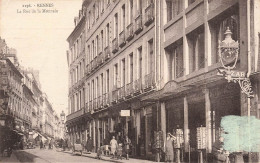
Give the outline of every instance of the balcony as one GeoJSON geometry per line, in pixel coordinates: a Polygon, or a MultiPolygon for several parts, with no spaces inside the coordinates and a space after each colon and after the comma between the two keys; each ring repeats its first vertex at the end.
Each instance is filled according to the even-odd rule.
{"type": "Polygon", "coordinates": [[[91,72],[94,71],[94,60],[91,60],[90,64],[91,72]]]}
{"type": "Polygon", "coordinates": [[[103,106],[106,107],[108,107],[110,104],[109,94],[108,93],[104,93],[106,94],[103,94],[103,99],[102,97],[103,102],[103,106]]]}
{"type": "Polygon", "coordinates": [[[125,31],[123,30],[119,35],[119,47],[121,48],[126,44],[125,37],[125,31]]]}
{"type": "Polygon", "coordinates": [[[67,121],[69,121],[78,117],[79,117],[84,114],[84,108],[81,109],[75,112],[68,115],[67,117],[67,121]]]}
{"type": "Polygon", "coordinates": [[[134,35],[133,28],[133,23],[131,23],[127,26],[126,39],[128,42],[133,39],[134,35]]]}
{"type": "Polygon", "coordinates": [[[105,54],[104,57],[105,61],[109,59],[110,57],[110,50],[109,46],[106,46],[104,50],[105,50],[105,54]]]}
{"type": "Polygon", "coordinates": [[[118,39],[116,38],[114,38],[112,42],[112,53],[114,53],[115,54],[118,50],[118,39]]]}
{"type": "Polygon", "coordinates": [[[124,86],[120,88],[119,87],[118,94],[118,100],[121,101],[125,100],[125,86],[124,86]]]}
{"type": "Polygon", "coordinates": [[[134,81],[134,95],[137,95],[142,93],[142,78],[140,78],[134,81]]]}
{"type": "Polygon", "coordinates": [[[100,65],[102,65],[104,63],[105,59],[105,53],[102,51],[100,51],[99,54],[100,61],[100,65]]]}
{"type": "Polygon", "coordinates": [[[135,19],[135,34],[136,34],[140,33],[143,29],[142,24],[142,15],[139,13],[137,17],[135,19]]]}
{"type": "Polygon", "coordinates": [[[93,110],[93,103],[92,99],[89,103],[89,112],[92,112],[93,110]]]}
{"type": "Polygon", "coordinates": [[[153,3],[149,4],[149,5],[145,10],[145,24],[144,22],[145,26],[149,26],[154,20],[154,4],[153,3]]]}
{"type": "Polygon", "coordinates": [[[112,91],[112,103],[117,103],[118,99],[118,89],[116,89],[112,91]]]}
{"type": "Polygon", "coordinates": [[[100,95],[97,99],[97,107],[98,109],[102,109],[103,107],[102,95],[101,97],[100,95]]]}
{"type": "Polygon", "coordinates": [[[86,73],[87,75],[91,73],[91,64],[87,64],[86,67],[86,73]]]}
{"type": "Polygon", "coordinates": [[[126,98],[131,98],[133,95],[134,91],[133,82],[132,82],[126,85],[126,98]]]}
{"type": "Polygon", "coordinates": [[[102,53],[101,51],[97,58],[97,67],[101,65],[102,63],[102,53]]]}
{"type": "Polygon", "coordinates": [[[98,110],[97,103],[98,105],[98,99],[96,97],[93,102],[93,110],[96,111],[98,110]]]}
{"type": "Polygon", "coordinates": [[[89,111],[89,107],[87,102],[85,105],[85,113],[88,113],[89,111]]]}
{"type": "Polygon", "coordinates": [[[98,67],[98,57],[96,56],[93,61],[93,68],[95,71],[96,67],[98,67]]]}
{"type": "Polygon", "coordinates": [[[145,75],[145,82],[144,91],[148,91],[155,88],[156,84],[155,83],[155,75],[152,71],[150,74],[145,75]]]}

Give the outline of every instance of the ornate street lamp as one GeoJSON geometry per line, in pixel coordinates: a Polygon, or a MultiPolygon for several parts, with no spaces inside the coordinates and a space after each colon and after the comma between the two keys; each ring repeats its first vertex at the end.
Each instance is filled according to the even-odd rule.
{"type": "Polygon", "coordinates": [[[60,115],[62,123],[64,123],[65,119],[65,114],[63,110],[62,113],[60,115]]]}
{"type": "Polygon", "coordinates": [[[238,58],[239,52],[239,45],[238,41],[234,41],[231,36],[232,34],[228,26],[227,29],[225,33],[224,32],[225,38],[223,41],[219,41],[218,52],[219,57],[223,68],[219,68],[218,71],[218,75],[223,76],[227,79],[228,83],[229,82],[239,83],[242,92],[246,94],[248,98],[249,98],[253,97],[252,92],[253,94],[251,83],[249,77],[247,77],[246,72],[234,70],[236,66],[238,58]]]}

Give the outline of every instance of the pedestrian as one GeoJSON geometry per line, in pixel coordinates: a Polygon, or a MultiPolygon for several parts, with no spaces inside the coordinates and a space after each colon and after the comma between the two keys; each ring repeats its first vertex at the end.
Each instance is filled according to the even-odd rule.
{"type": "Polygon", "coordinates": [[[126,158],[128,161],[129,157],[129,153],[131,142],[131,141],[128,137],[127,135],[126,138],[124,142],[125,149],[126,153],[126,158]]]}
{"type": "Polygon", "coordinates": [[[213,149],[212,149],[214,157],[214,161],[212,162],[217,163],[222,163],[226,162],[228,158],[223,149],[223,144],[224,138],[222,137],[220,137],[218,141],[215,141],[214,145],[213,143],[213,149]]]}
{"type": "Polygon", "coordinates": [[[43,149],[43,141],[41,139],[40,144],[40,149],[43,149]]]}
{"type": "Polygon", "coordinates": [[[117,145],[117,140],[115,140],[115,136],[113,136],[111,141],[110,142],[111,150],[111,154],[114,156],[111,158],[115,158],[115,154],[118,144],[117,145]]]}
{"type": "Polygon", "coordinates": [[[88,152],[92,151],[93,147],[93,141],[91,137],[89,135],[87,142],[87,152],[88,152]]]}
{"type": "Polygon", "coordinates": [[[122,143],[119,143],[117,149],[117,159],[121,159],[122,161],[122,156],[123,150],[122,143]]]}
{"type": "Polygon", "coordinates": [[[101,159],[101,157],[102,151],[100,147],[98,147],[97,152],[97,156],[96,157],[97,159],[101,159]]]}
{"type": "Polygon", "coordinates": [[[166,157],[166,161],[165,159],[166,162],[171,162],[169,163],[173,162],[174,158],[173,141],[177,138],[175,137],[169,133],[168,132],[166,140],[164,144],[164,149],[166,157]]]}

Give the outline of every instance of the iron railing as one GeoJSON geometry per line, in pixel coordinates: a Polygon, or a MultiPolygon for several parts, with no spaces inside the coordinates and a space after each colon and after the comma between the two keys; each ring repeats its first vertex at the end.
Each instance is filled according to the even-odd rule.
{"type": "Polygon", "coordinates": [[[123,100],[125,97],[125,86],[121,86],[123,87],[119,88],[118,95],[118,99],[123,100]]]}
{"type": "Polygon", "coordinates": [[[121,48],[126,44],[125,39],[125,30],[123,30],[119,35],[119,47],[121,47],[121,48]]]}
{"type": "Polygon", "coordinates": [[[134,92],[133,82],[129,83],[126,85],[126,95],[127,97],[132,96],[132,95],[134,92]]]}
{"type": "Polygon", "coordinates": [[[127,41],[129,41],[134,37],[133,24],[134,23],[130,23],[127,27],[126,38],[127,41]]]}
{"type": "Polygon", "coordinates": [[[116,53],[118,50],[118,39],[116,38],[114,38],[112,42],[112,53],[116,53]]]}
{"type": "Polygon", "coordinates": [[[117,102],[118,98],[118,89],[116,89],[112,91],[112,102],[117,102]]]}
{"type": "Polygon", "coordinates": [[[135,33],[137,34],[141,32],[143,28],[142,25],[142,16],[140,12],[135,19],[135,33]]]}
{"type": "Polygon", "coordinates": [[[145,88],[144,89],[154,88],[155,86],[155,74],[152,72],[146,75],[145,76],[145,88]]]}
{"type": "Polygon", "coordinates": [[[108,60],[110,57],[110,50],[109,46],[106,46],[104,50],[105,50],[105,58],[104,56],[105,60],[108,60]]]}
{"type": "Polygon", "coordinates": [[[143,23],[147,26],[149,26],[154,20],[154,4],[152,3],[150,3],[145,10],[145,23],[143,23]]]}
{"type": "Polygon", "coordinates": [[[140,78],[134,81],[134,93],[140,93],[142,89],[142,78],[140,78]]]}

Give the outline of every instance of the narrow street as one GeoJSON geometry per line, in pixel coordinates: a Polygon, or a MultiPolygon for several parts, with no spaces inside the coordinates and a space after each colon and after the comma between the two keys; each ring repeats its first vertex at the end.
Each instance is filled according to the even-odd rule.
{"type": "MultiPolygon", "coordinates": [[[[41,150],[38,148],[35,149],[29,149],[16,151],[14,152],[17,158],[20,162],[28,162],[47,163],[53,163],[66,162],[70,163],[75,162],[104,162],[104,160],[100,160],[92,158],[85,156],[73,155],[69,153],[61,152],[54,150],[56,149],[50,150],[47,149],[41,150]]],[[[109,162],[111,161],[107,161],[105,162],[109,162]]],[[[111,162],[113,162],[112,159],[111,162]]]]}

